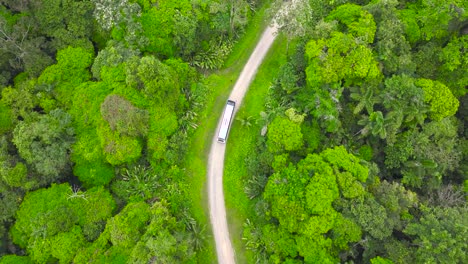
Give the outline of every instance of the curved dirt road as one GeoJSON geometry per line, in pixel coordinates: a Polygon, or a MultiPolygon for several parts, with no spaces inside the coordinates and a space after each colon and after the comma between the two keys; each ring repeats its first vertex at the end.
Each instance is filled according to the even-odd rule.
{"type": "MultiPolygon", "coordinates": [[[[217,142],[218,133],[222,119],[222,113],[220,113],[220,119],[212,143],[208,163],[208,189],[210,217],[212,228],[215,240],[218,262],[224,264],[235,264],[234,253],[230,239],[226,216],[223,187],[223,173],[225,149],[225,144],[217,142]]],[[[229,97],[230,100],[236,101],[235,113],[237,111],[248,88],[259,66],[276,37],[276,26],[270,26],[264,32],[261,38],[240,75],[229,97]]]]}

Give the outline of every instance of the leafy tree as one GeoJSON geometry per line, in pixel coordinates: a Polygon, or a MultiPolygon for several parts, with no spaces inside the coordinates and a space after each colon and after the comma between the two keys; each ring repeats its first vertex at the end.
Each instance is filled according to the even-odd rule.
{"type": "Polygon", "coordinates": [[[195,15],[190,1],[185,0],[181,1],[165,1],[156,6],[154,6],[142,14],[141,21],[144,36],[148,38],[149,42],[145,49],[165,57],[173,57],[178,54],[189,54],[194,51],[194,47],[192,43],[194,42],[197,23],[195,15]]]}
{"type": "Polygon", "coordinates": [[[67,184],[56,185],[54,183],[50,188],[37,190],[26,195],[17,213],[17,219],[10,232],[11,232],[14,242],[23,248],[25,248],[34,262],[43,262],[57,258],[63,263],[68,263],[74,256],[77,250],[84,246],[86,239],[95,239],[101,230],[95,228],[102,222],[106,220],[110,217],[115,204],[112,198],[108,192],[101,188],[92,189],[87,192],[82,192],[77,189],[73,189],[67,184]]]}
{"type": "Polygon", "coordinates": [[[340,250],[345,250],[349,248],[348,243],[351,241],[359,241],[362,236],[362,231],[360,227],[352,220],[345,217],[339,215],[335,220],[334,228],[331,235],[333,243],[333,246],[340,250]]]}
{"type": "Polygon", "coordinates": [[[441,70],[439,78],[438,77],[439,81],[445,84],[449,87],[452,92],[454,96],[459,97],[466,94],[466,87],[468,82],[468,78],[464,71],[468,66],[468,56],[465,51],[468,47],[468,35],[464,35],[459,37],[455,37],[444,47],[442,49],[441,53],[439,53],[439,59],[443,64],[440,70],[441,70]]]}
{"type": "Polygon", "coordinates": [[[444,1],[434,1],[424,0],[410,7],[410,9],[416,10],[416,18],[420,28],[422,38],[428,41],[434,38],[440,39],[445,37],[458,28],[449,24],[455,20],[462,21],[467,15],[464,9],[467,4],[463,1],[454,1],[452,4],[444,1]]]}
{"type": "Polygon", "coordinates": [[[412,139],[411,141],[412,133],[410,132],[404,132],[399,135],[398,140],[395,144],[385,146],[384,153],[385,151],[385,166],[390,169],[394,169],[399,168],[411,157],[412,157],[414,152],[414,148],[412,144],[412,139]]]}
{"type": "MultiPolygon", "coordinates": [[[[34,107],[38,104],[37,99],[32,93],[33,85],[31,82],[21,84],[16,87],[7,87],[2,90],[2,100],[3,104],[11,110],[12,117],[15,118],[24,119],[30,116],[34,107]]],[[[4,114],[8,114],[7,110],[4,114]]]]}
{"type": "MultiPolygon", "coordinates": [[[[297,1],[289,2],[287,8],[282,5],[278,8],[282,8],[280,12],[277,12],[274,21],[277,25],[278,29],[286,34],[288,38],[288,43],[292,38],[299,37],[303,37],[311,32],[312,28],[311,24],[317,19],[314,15],[314,10],[311,8],[310,1],[306,0],[297,1]]],[[[278,2],[282,4],[284,3],[278,2]]]]}
{"type": "Polygon", "coordinates": [[[286,118],[282,117],[276,117],[269,126],[268,135],[268,139],[267,143],[269,150],[273,152],[292,151],[297,150],[301,148],[303,144],[301,129],[300,124],[294,122],[286,118]]]}
{"type": "Polygon", "coordinates": [[[357,102],[357,103],[353,111],[353,114],[358,114],[365,109],[369,115],[373,113],[374,105],[380,103],[381,103],[381,99],[375,94],[377,89],[373,86],[365,87],[361,86],[360,88],[351,88],[350,98],[357,102]]]}
{"type": "Polygon", "coordinates": [[[148,138],[147,144],[148,148],[151,152],[152,157],[157,160],[164,158],[167,149],[169,144],[168,137],[173,134],[176,130],[178,126],[177,118],[173,112],[166,108],[160,107],[155,107],[150,109],[150,120],[148,138]]]}
{"type": "Polygon", "coordinates": [[[0,230],[4,232],[0,233],[2,239],[5,232],[6,234],[5,230],[1,230],[8,223],[13,222],[15,214],[18,209],[21,199],[21,193],[15,192],[11,190],[5,190],[4,186],[1,186],[2,196],[0,199],[0,205],[1,205],[3,209],[0,215],[0,230]]]}
{"type": "Polygon", "coordinates": [[[385,120],[381,111],[371,112],[370,116],[364,116],[364,118],[358,121],[358,124],[364,126],[360,131],[361,134],[366,135],[370,133],[375,136],[378,135],[381,139],[385,139],[387,137],[386,126],[385,127],[386,120],[385,120]]]}
{"type": "Polygon", "coordinates": [[[354,41],[355,36],[334,31],[330,39],[311,40],[306,47],[306,53],[309,59],[309,65],[306,70],[307,78],[309,85],[316,83],[335,83],[344,79],[347,84],[360,84],[361,80],[378,78],[380,74],[377,64],[372,54],[372,50],[364,44],[358,44],[354,41]]]}
{"type": "Polygon", "coordinates": [[[114,170],[111,165],[107,163],[96,128],[100,123],[105,126],[105,122],[101,117],[100,112],[101,106],[108,94],[112,91],[112,87],[108,84],[104,82],[88,82],[82,84],[76,88],[70,113],[73,117],[74,126],[77,133],[76,140],[72,147],[71,159],[74,163],[73,173],[83,182],[86,187],[103,185],[107,185],[111,181],[114,176],[114,170]]]}
{"type": "Polygon", "coordinates": [[[138,203],[131,203],[126,206],[120,213],[109,220],[107,226],[105,227],[109,229],[110,237],[110,241],[113,245],[117,247],[130,248],[139,240],[144,230],[146,223],[149,219],[150,215],[150,206],[142,202],[138,203]]]}
{"type": "Polygon", "coordinates": [[[92,16],[93,4],[89,1],[57,0],[41,0],[36,4],[30,6],[32,7],[30,11],[35,23],[37,23],[38,29],[42,36],[43,35],[52,38],[52,45],[57,50],[63,49],[69,45],[88,49],[92,49],[92,45],[89,40],[91,36],[94,27],[92,16]]]}
{"type": "Polygon", "coordinates": [[[98,128],[98,135],[106,160],[112,165],[119,165],[125,163],[132,162],[136,160],[141,156],[142,148],[142,144],[140,139],[128,136],[112,130],[108,124],[101,124],[98,128]]]}
{"type": "Polygon", "coordinates": [[[327,16],[327,20],[337,20],[341,25],[345,26],[348,32],[355,37],[359,37],[366,43],[373,43],[376,29],[376,25],[372,15],[366,11],[361,8],[363,7],[353,4],[345,4],[338,7],[334,10],[327,16]]]}
{"type": "Polygon", "coordinates": [[[9,131],[12,127],[13,123],[12,113],[10,109],[2,102],[0,100],[0,135],[4,133],[9,131]]]}
{"type": "Polygon", "coordinates": [[[416,80],[407,75],[404,74],[400,75],[393,75],[392,77],[385,80],[385,90],[380,94],[383,106],[387,111],[385,118],[386,140],[389,145],[394,144],[400,131],[406,128],[413,128],[418,125],[422,125],[427,115],[428,108],[424,103],[424,91],[415,84],[416,80]]]}
{"type": "Polygon", "coordinates": [[[425,188],[435,188],[439,186],[442,180],[442,177],[446,175],[448,171],[453,171],[459,166],[460,158],[460,151],[457,147],[458,143],[456,121],[452,118],[446,118],[439,121],[434,121],[424,124],[421,132],[413,136],[414,160],[407,162],[402,170],[403,174],[403,182],[411,186],[418,187],[425,186],[425,188]]]}
{"type": "Polygon", "coordinates": [[[381,240],[390,237],[392,233],[393,229],[393,225],[389,225],[387,213],[384,207],[377,202],[373,197],[367,196],[366,198],[360,201],[357,201],[350,205],[349,209],[345,209],[345,215],[351,214],[353,219],[358,223],[365,232],[370,234],[374,238],[381,240]]]}
{"type": "Polygon", "coordinates": [[[148,127],[147,126],[149,116],[147,111],[134,107],[130,102],[121,97],[117,95],[112,94],[107,96],[103,103],[101,105],[101,114],[104,120],[108,122],[111,129],[120,133],[121,134],[135,137],[136,136],[143,136],[147,134],[148,127]]]}
{"type": "Polygon", "coordinates": [[[75,262],[82,263],[91,261],[116,262],[147,262],[152,259],[156,259],[162,263],[178,263],[176,262],[194,261],[193,256],[193,246],[190,242],[191,237],[186,233],[184,225],[176,220],[168,211],[166,203],[163,201],[155,203],[151,206],[144,202],[133,202],[126,205],[122,211],[108,221],[105,231],[101,235],[95,242],[86,248],[81,250],[74,259],[75,262]]]}
{"type": "Polygon", "coordinates": [[[417,246],[416,253],[416,258],[418,262],[422,262],[457,263],[462,263],[467,261],[466,250],[467,252],[467,244],[464,242],[467,236],[467,216],[468,212],[466,207],[444,208],[437,207],[435,208],[423,208],[421,218],[417,221],[408,225],[404,232],[413,237],[413,243],[417,246]]]}
{"type": "Polygon", "coordinates": [[[53,89],[52,90],[54,96],[67,108],[71,105],[75,89],[79,85],[90,79],[90,74],[87,68],[91,66],[93,55],[90,51],[80,48],[67,47],[57,53],[57,63],[46,68],[38,79],[38,83],[42,85],[52,85],[53,89]]]}
{"type": "Polygon", "coordinates": [[[301,131],[303,134],[304,144],[307,149],[308,154],[309,153],[313,153],[313,151],[319,148],[321,140],[323,139],[323,137],[319,127],[318,122],[307,122],[307,121],[301,124],[301,131]]]}
{"type": "Polygon", "coordinates": [[[373,188],[371,190],[377,202],[383,206],[386,210],[389,225],[388,226],[400,231],[405,227],[407,223],[412,217],[409,210],[415,208],[418,204],[418,198],[416,194],[411,191],[404,188],[403,186],[395,182],[391,183],[384,181],[379,184],[373,188]]]}
{"type": "Polygon", "coordinates": [[[397,9],[398,1],[381,1],[374,1],[365,7],[373,16],[377,24],[377,29],[375,37],[375,51],[377,52],[379,60],[383,63],[383,73],[388,76],[394,73],[402,73],[411,74],[415,71],[416,66],[412,60],[411,47],[404,35],[405,29],[405,25],[399,18],[397,9]]]}
{"type": "Polygon", "coordinates": [[[6,84],[14,76],[18,73],[24,70],[29,76],[38,76],[44,68],[53,63],[52,59],[44,48],[46,41],[44,37],[34,33],[39,29],[35,25],[35,21],[29,16],[18,13],[14,14],[3,6],[0,6],[0,47],[0,56],[3,60],[0,64],[0,70],[3,74],[2,83],[6,84]]]}
{"type": "Polygon", "coordinates": [[[398,10],[398,15],[404,26],[406,39],[412,44],[416,43],[422,38],[420,26],[418,24],[416,12],[414,9],[400,9],[402,10],[398,10]]]}
{"type": "Polygon", "coordinates": [[[156,102],[160,105],[164,105],[170,109],[174,109],[178,106],[180,106],[181,94],[181,86],[177,74],[173,68],[163,63],[153,56],[147,56],[140,59],[136,57],[126,63],[126,84],[129,86],[140,89],[147,99],[150,101],[156,102]]]}
{"type": "Polygon", "coordinates": [[[51,238],[50,242],[51,251],[51,255],[59,260],[60,263],[70,263],[73,259],[75,255],[77,250],[81,248],[85,245],[85,238],[80,227],[75,225],[69,232],[60,233],[55,236],[51,238]]]}
{"type": "Polygon", "coordinates": [[[284,260],[288,257],[295,257],[295,247],[299,256],[303,256],[306,262],[324,261],[333,262],[338,254],[337,250],[346,249],[349,242],[358,241],[361,236],[361,230],[352,220],[343,218],[341,214],[334,209],[334,202],[340,197],[356,198],[364,195],[363,187],[356,181],[364,182],[367,178],[368,169],[359,164],[359,159],[349,153],[342,147],[337,147],[333,149],[326,149],[320,155],[310,154],[296,165],[291,164],[270,176],[266,185],[264,195],[265,200],[270,203],[272,209],[266,214],[278,220],[279,232],[288,232],[295,240],[297,246],[285,247],[286,250],[281,251],[276,244],[274,248],[269,248],[272,242],[264,241],[269,254],[279,261],[284,260]],[[336,248],[332,247],[332,237],[336,238],[335,244],[336,248]]]}
{"type": "MultiPolygon", "coordinates": [[[[105,48],[99,51],[92,65],[91,70],[93,77],[99,80],[101,79],[101,72],[104,67],[116,67],[123,63],[132,57],[139,56],[139,50],[128,47],[126,47],[123,43],[111,40],[107,44],[105,48]]],[[[110,1],[114,3],[117,1],[110,1]]]]}
{"type": "Polygon", "coordinates": [[[70,115],[60,109],[52,110],[48,115],[39,116],[36,120],[24,121],[19,122],[13,133],[13,142],[17,148],[21,157],[39,173],[38,182],[41,186],[55,181],[63,176],[69,165],[69,161],[68,157],[71,146],[74,140],[74,131],[72,127],[71,119],[70,115]]]}
{"type": "Polygon", "coordinates": [[[415,84],[423,88],[424,94],[424,101],[430,105],[430,117],[434,120],[440,120],[446,117],[454,115],[458,110],[459,102],[452,94],[450,90],[443,84],[437,81],[432,81],[428,79],[419,79],[415,84]]]}
{"type": "Polygon", "coordinates": [[[27,256],[9,255],[5,255],[0,259],[0,263],[3,264],[31,264],[33,263],[31,259],[27,256]]]}

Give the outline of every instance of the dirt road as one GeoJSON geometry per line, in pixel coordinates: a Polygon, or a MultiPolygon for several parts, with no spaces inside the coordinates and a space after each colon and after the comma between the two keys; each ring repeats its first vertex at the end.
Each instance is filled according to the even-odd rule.
{"type": "MultiPolygon", "coordinates": [[[[218,262],[224,264],[235,264],[234,253],[230,239],[226,216],[223,187],[223,172],[225,151],[226,145],[217,142],[218,133],[222,119],[222,113],[217,113],[221,116],[212,142],[208,163],[208,188],[209,202],[210,218],[215,240],[218,262]]],[[[264,32],[261,38],[240,75],[229,97],[230,100],[236,101],[235,111],[237,111],[248,88],[256,72],[267,52],[276,38],[276,27],[268,27],[264,32]]]]}

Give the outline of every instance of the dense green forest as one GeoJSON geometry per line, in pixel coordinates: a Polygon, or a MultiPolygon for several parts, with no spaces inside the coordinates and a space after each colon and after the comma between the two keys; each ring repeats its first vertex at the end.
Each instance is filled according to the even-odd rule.
{"type": "MultiPolygon", "coordinates": [[[[269,11],[272,18],[283,1],[251,0],[0,0],[0,263],[210,263],[210,229],[195,218],[201,208],[192,206],[185,162],[194,131],[204,120],[202,114],[212,92],[206,77],[221,68],[258,9],[271,4],[269,11]]],[[[468,93],[468,2],[462,0],[299,0],[287,11],[276,17],[281,32],[288,40],[288,63],[282,66],[266,97],[265,111],[255,117],[262,126],[255,148],[246,162],[249,172],[245,177],[245,195],[251,199],[254,216],[244,224],[243,239],[254,263],[467,263],[468,241],[468,93]]]]}
{"type": "Polygon", "coordinates": [[[375,0],[369,1],[298,1],[296,7],[281,16],[279,23],[292,45],[287,63],[283,65],[269,92],[264,110],[258,118],[265,136],[259,131],[256,145],[245,161],[249,172],[245,179],[245,193],[251,198],[253,215],[244,225],[243,239],[253,262],[266,263],[468,263],[468,213],[466,196],[468,189],[468,107],[468,1],[407,0],[375,0]]]}
{"type": "Polygon", "coordinates": [[[187,0],[1,0],[0,13],[0,222],[0,263],[193,263],[208,262],[210,255],[207,227],[195,219],[194,210],[201,210],[191,206],[184,162],[187,150],[210,91],[205,82],[207,74],[223,66],[224,61],[256,12],[265,3],[261,1],[187,0]]]}

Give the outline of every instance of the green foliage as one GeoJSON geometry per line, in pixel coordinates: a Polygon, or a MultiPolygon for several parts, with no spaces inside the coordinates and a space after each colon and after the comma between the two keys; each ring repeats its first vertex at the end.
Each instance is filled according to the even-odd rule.
{"type": "MultiPolygon", "coordinates": [[[[108,164],[103,160],[94,160],[93,162],[85,161],[81,161],[75,164],[73,170],[73,174],[78,177],[83,184],[87,187],[94,186],[104,186],[110,183],[110,182],[114,177],[114,169],[108,164]]],[[[96,144],[100,145],[98,141],[91,141],[89,146],[97,146],[93,144],[96,144]]]]}
{"type": "Polygon", "coordinates": [[[417,195],[413,192],[404,188],[403,186],[395,182],[391,183],[384,181],[371,190],[376,200],[380,204],[385,208],[388,217],[387,222],[389,228],[393,228],[397,230],[402,230],[407,223],[412,217],[408,210],[415,208],[418,204],[418,199],[417,195]]]}
{"type": "Polygon", "coordinates": [[[20,194],[12,191],[11,191],[6,190],[2,191],[2,196],[0,199],[0,205],[3,209],[0,215],[0,231],[4,231],[0,233],[0,234],[4,232],[6,233],[6,231],[1,230],[4,224],[9,222],[12,221],[18,208],[21,201],[21,197],[20,194]]]}
{"type": "Polygon", "coordinates": [[[322,135],[318,123],[313,121],[314,122],[306,122],[302,123],[301,127],[301,131],[303,135],[304,142],[304,146],[307,148],[307,152],[309,153],[313,153],[320,145],[322,139],[322,135]]]}
{"type": "Polygon", "coordinates": [[[466,207],[444,208],[437,207],[432,209],[427,208],[423,208],[422,215],[419,221],[409,224],[405,230],[406,234],[410,235],[414,238],[413,243],[417,245],[416,256],[417,261],[422,262],[457,263],[462,263],[467,261],[466,250],[467,252],[467,244],[464,242],[468,234],[466,229],[468,216],[468,212],[466,207]]]}
{"type": "Polygon", "coordinates": [[[52,85],[53,89],[53,93],[57,100],[61,102],[63,106],[68,108],[71,105],[74,94],[75,88],[82,83],[90,79],[90,74],[87,69],[92,63],[93,55],[90,51],[80,48],[67,47],[57,53],[57,63],[46,68],[38,79],[38,83],[42,85],[52,85]]]}
{"type": "Polygon", "coordinates": [[[62,175],[67,169],[69,164],[68,153],[74,140],[74,131],[72,127],[71,118],[69,114],[60,109],[52,110],[48,115],[43,115],[34,120],[22,121],[18,124],[13,132],[13,142],[17,148],[19,153],[34,170],[40,175],[38,179],[40,184],[48,184],[62,177],[62,175]]]}
{"type": "Polygon", "coordinates": [[[400,134],[398,142],[392,145],[387,145],[384,150],[385,154],[385,166],[390,169],[395,168],[400,168],[402,164],[403,164],[412,156],[414,152],[414,148],[412,144],[411,139],[412,134],[408,132],[400,134]]]}
{"type": "Polygon", "coordinates": [[[141,140],[126,135],[122,135],[116,131],[112,131],[108,124],[103,124],[98,127],[98,136],[107,162],[108,162],[112,165],[119,165],[125,163],[129,163],[134,161],[138,159],[141,155],[142,149],[142,145],[141,140]]]}
{"type": "Polygon", "coordinates": [[[107,96],[103,103],[101,105],[101,114],[104,120],[108,122],[111,129],[123,135],[133,136],[133,137],[141,135],[142,136],[146,135],[148,129],[147,125],[149,117],[148,113],[144,110],[136,108],[129,102],[120,96],[111,94],[107,96]]]}
{"type": "MultiPolygon", "coordinates": [[[[352,198],[364,196],[363,186],[358,182],[367,180],[368,169],[359,164],[360,160],[347,152],[344,147],[337,147],[333,149],[326,149],[320,155],[310,154],[299,162],[296,166],[291,164],[287,167],[281,169],[268,178],[268,182],[265,188],[264,199],[270,203],[271,208],[267,215],[276,218],[279,223],[279,230],[283,229],[294,236],[299,254],[309,261],[333,262],[339,249],[346,249],[349,242],[358,241],[361,237],[361,231],[357,224],[350,219],[345,219],[340,213],[336,211],[333,204],[339,197],[352,198]],[[327,234],[331,231],[331,237],[337,238],[335,242],[336,249],[331,249],[332,241],[327,234]]],[[[284,260],[288,255],[295,258],[295,255],[289,255],[292,251],[281,252],[277,249],[271,249],[276,257],[284,260]]],[[[265,245],[270,242],[264,241],[265,245]]]]}
{"type": "Polygon", "coordinates": [[[372,54],[372,50],[364,44],[356,44],[355,37],[351,35],[334,31],[329,39],[311,40],[306,47],[306,53],[309,59],[309,65],[306,71],[308,84],[312,86],[316,83],[335,83],[344,79],[350,84],[355,83],[359,84],[362,80],[378,78],[380,74],[377,64],[372,54]]]}
{"type": "Polygon", "coordinates": [[[452,116],[458,111],[459,102],[456,97],[454,97],[451,91],[443,84],[437,81],[432,81],[428,79],[419,79],[415,84],[423,88],[424,94],[424,101],[430,105],[430,117],[434,120],[438,121],[446,117],[452,116]]]}
{"type": "Polygon", "coordinates": [[[397,8],[398,6],[398,1],[374,1],[365,7],[374,17],[377,24],[377,29],[375,37],[376,42],[375,49],[378,59],[382,62],[383,72],[386,76],[390,76],[395,73],[399,74],[402,73],[411,74],[415,71],[416,67],[415,63],[412,60],[411,47],[410,43],[414,43],[418,37],[418,32],[412,32],[419,29],[416,23],[416,28],[411,28],[414,17],[410,17],[407,25],[399,15],[397,8]],[[405,27],[407,32],[413,35],[405,37],[405,27]]]}
{"type": "Polygon", "coordinates": [[[404,25],[405,27],[405,34],[408,40],[411,44],[414,44],[421,39],[421,31],[417,21],[417,17],[415,13],[415,10],[411,9],[403,9],[398,11],[399,17],[404,25]]]}
{"type": "Polygon", "coordinates": [[[422,187],[431,189],[438,188],[442,181],[442,176],[451,176],[446,172],[455,170],[459,165],[461,154],[457,146],[459,141],[457,137],[457,124],[455,119],[451,118],[446,118],[439,121],[434,121],[424,124],[421,131],[413,135],[412,142],[414,152],[413,157],[415,158],[405,163],[402,169],[403,178],[402,181],[409,186],[420,188],[422,187]]]}
{"type": "Polygon", "coordinates": [[[4,103],[0,101],[0,135],[11,130],[11,129],[13,125],[13,120],[11,111],[4,103]]]}
{"type": "Polygon", "coordinates": [[[420,27],[422,38],[427,41],[433,39],[440,39],[447,36],[455,30],[450,27],[451,22],[456,19],[462,19],[467,16],[463,9],[467,7],[465,1],[456,1],[452,3],[449,3],[445,1],[434,1],[424,0],[416,4],[409,7],[416,12],[416,18],[420,27]]]}
{"type": "Polygon", "coordinates": [[[100,50],[95,59],[92,65],[91,70],[93,77],[99,80],[101,79],[101,73],[105,67],[116,67],[120,65],[131,58],[139,55],[139,51],[131,48],[127,47],[120,42],[110,41],[107,45],[105,49],[100,50]]]}
{"type": "Polygon", "coordinates": [[[192,11],[192,6],[190,2],[186,0],[182,1],[165,1],[156,6],[154,6],[141,15],[141,22],[144,33],[144,36],[148,38],[149,42],[145,49],[165,57],[173,57],[175,53],[190,54],[193,50],[193,43],[195,38],[196,26],[196,20],[195,15],[192,11]],[[187,51],[183,51],[186,47],[187,51]]]}
{"type": "Polygon", "coordinates": [[[371,161],[373,156],[373,150],[371,146],[367,145],[364,145],[359,148],[359,157],[364,160],[369,161],[371,161]]]}
{"type": "Polygon", "coordinates": [[[296,113],[296,109],[292,108],[290,108],[285,111],[285,114],[289,119],[290,120],[295,123],[300,124],[304,121],[304,119],[306,116],[306,114],[300,114],[296,113]]]}
{"type": "Polygon", "coordinates": [[[3,264],[31,264],[33,263],[31,259],[27,256],[9,255],[5,255],[0,259],[0,263],[3,264]]]}
{"type": "Polygon", "coordinates": [[[466,88],[468,81],[468,76],[466,76],[464,69],[468,68],[468,56],[466,52],[464,52],[468,47],[468,35],[466,34],[459,37],[453,37],[450,41],[442,50],[439,54],[439,59],[443,64],[441,68],[441,74],[438,79],[441,82],[447,85],[456,97],[460,97],[466,93],[466,88]]]}
{"type": "Polygon", "coordinates": [[[82,249],[73,260],[78,263],[86,263],[92,261],[119,263],[137,263],[141,261],[146,262],[152,259],[157,259],[162,263],[168,263],[187,262],[192,263],[193,259],[193,238],[185,232],[183,224],[171,216],[167,208],[167,204],[164,201],[155,203],[151,206],[144,202],[133,202],[128,204],[115,216],[108,221],[106,228],[99,238],[86,248],[82,249]]]}
{"type": "Polygon", "coordinates": [[[374,198],[370,197],[366,197],[366,200],[358,201],[350,206],[350,211],[353,217],[365,232],[369,233],[372,237],[381,240],[386,238],[391,235],[393,230],[388,226],[387,219],[388,218],[387,213],[384,207],[377,202],[374,198]]]}
{"type": "Polygon", "coordinates": [[[31,12],[42,35],[53,38],[56,49],[62,49],[69,45],[90,48],[89,38],[93,29],[93,21],[91,15],[93,7],[92,2],[78,2],[67,0],[48,0],[46,1],[41,1],[41,4],[32,6],[31,12]]]}
{"type": "Polygon", "coordinates": [[[367,43],[373,43],[376,29],[376,25],[372,15],[366,11],[361,8],[363,7],[353,4],[345,4],[340,6],[334,10],[327,16],[327,20],[337,20],[346,26],[349,33],[355,37],[358,38],[367,43]]]}
{"type": "Polygon", "coordinates": [[[115,247],[131,248],[140,238],[144,230],[146,222],[150,219],[150,207],[142,201],[137,203],[131,203],[126,206],[120,213],[109,220],[106,228],[109,229],[110,241],[115,247]]]}
{"type": "MultiPolygon", "coordinates": [[[[32,110],[37,103],[37,99],[33,96],[31,91],[32,89],[32,82],[28,82],[21,85],[17,85],[20,87],[7,87],[3,89],[1,94],[2,96],[2,101],[5,106],[10,108],[12,113],[13,117],[18,117],[25,118],[31,115],[32,110]]],[[[8,113],[7,109],[4,114],[8,113]]]]}
{"type": "Polygon", "coordinates": [[[112,183],[112,188],[117,195],[122,199],[129,201],[142,201],[156,197],[159,191],[159,187],[161,186],[160,178],[155,172],[144,166],[138,165],[124,170],[124,171],[117,180],[112,183]]]}
{"type": "Polygon", "coordinates": [[[95,239],[101,230],[95,228],[110,217],[115,204],[111,196],[108,192],[101,188],[92,189],[87,192],[82,192],[77,189],[73,189],[67,184],[60,185],[53,185],[48,189],[40,189],[30,193],[26,196],[17,213],[17,220],[11,231],[13,241],[22,247],[27,249],[32,259],[37,262],[43,262],[49,260],[53,257],[57,258],[63,263],[68,263],[72,260],[78,249],[84,246],[86,239],[95,239]]]}
{"type": "Polygon", "coordinates": [[[283,117],[276,117],[269,126],[267,137],[268,139],[267,144],[270,151],[275,153],[279,152],[288,151],[292,151],[300,149],[303,145],[301,129],[301,125],[283,117]]]}
{"type": "Polygon", "coordinates": [[[158,160],[163,158],[169,143],[167,138],[175,132],[178,126],[177,117],[169,109],[161,107],[155,107],[150,109],[150,122],[149,127],[148,140],[147,145],[149,150],[152,151],[152,157],[158,160]]]}
{"type": "Polygon", "coordinates": [[[70,263],[73,259],[76,253],[76,251],[85,245],[85,239],[83,235],[82,231],[80,227],[75,225],[69,232],[60,233],[50,239],[51,255],[59,260],[60,263],[70,263]]]}
{"type": "Polygon", "coordinates": [[[371,264],[392,264],[395,263],[391,261],[391,260],[383,258],[379,256],[380,257],[376,257],[370,260],[371,264]]]}
{"type": "Polygon", "coordinates": [[[362,238],[362,233],[361,229],[355,222],[340,215],[335,219],[334,228],[332,234],[333,245],[340,250],[345,250],[349,248],[348,243],[351,241],[358,241],[362,238]]]}
{"type": "Polygon", "coordinates": [[[177,73],[172,67],[165,64],[153,56],[146,56],[139,59],[137,56],[133,58],[126,63],[126,84],[129,86],[140,89],[147,99],[160,105],[164,105],[172,110],[179,106],[180,106],[181,94],[181,88],[180,78],[177,73]]]}

